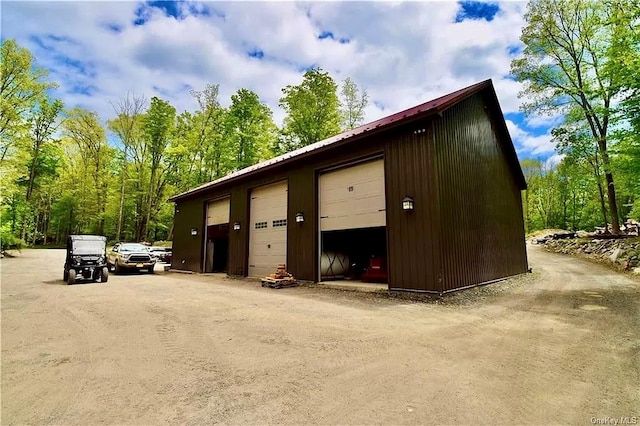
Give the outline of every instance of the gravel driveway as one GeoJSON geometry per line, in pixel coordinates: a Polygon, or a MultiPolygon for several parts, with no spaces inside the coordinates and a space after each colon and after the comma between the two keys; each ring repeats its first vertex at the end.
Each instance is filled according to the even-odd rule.
{"type": "Polygon", "coordinates": [[[260,287],[256,282],[211,276],[170,273],[111,275],[108,282],[67,286],[61,281],[64,250],[25,250],[18,257],[1,259],[2,424],[294,424],[592,424],[599,419],[640,416],[640,283],[597,265],[529,247],[533,274],[430,302],[308,287],[275,290],[260,287]]]}

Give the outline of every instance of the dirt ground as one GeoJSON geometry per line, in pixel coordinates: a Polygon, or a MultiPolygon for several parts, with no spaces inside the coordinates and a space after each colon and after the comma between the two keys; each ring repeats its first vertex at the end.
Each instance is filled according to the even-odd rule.
{"type": "Polygon", "coordinates": [[[547,252],[536,246],[529,248],[534,274],[470,291],[439,301],[420,301],[305,286],[278,290],[263,288],[256,282],[213,276],[166,273],[111,276],[108,282],[66,286],[62,281],[63,250],[25,250],[18,257],[1,259],[2,424],[330,424],[594,424],[597,419],[640,417],[640,283],[595,264],[547,252]]]}

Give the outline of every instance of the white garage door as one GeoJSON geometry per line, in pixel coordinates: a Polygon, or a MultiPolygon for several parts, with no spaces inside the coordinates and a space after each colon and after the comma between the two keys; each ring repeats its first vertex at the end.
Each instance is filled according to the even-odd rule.
{"type": "Polygon", "coordinates": [[[226,197],[226,199],[209,202],[207,210],[207,226],[229,223],[230,209],[230,199],[226,197]]]}
{"type": "Polygon", "coordinates": [[[287,181],[256,188],[251,191],[250,209],[249,252],[249,266],[248,275],[252,277],[262,277],[274,272],[277,265],[281,263],[286,264],[287,238],[287,181]]]}
{"type": "Polygon", "coordinates": [[[320,230],[325,231],[386,226],[386,221],[384,179],[384,160],[376,160],[324,173],[319,178],[320,230]]]}

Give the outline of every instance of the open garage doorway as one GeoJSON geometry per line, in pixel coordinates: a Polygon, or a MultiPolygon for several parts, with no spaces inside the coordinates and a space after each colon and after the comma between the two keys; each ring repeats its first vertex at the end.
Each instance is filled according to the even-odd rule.
{"type": "Polygon", "coordinates": [[[384,159],[374,159],[327,171],[319,175],[320,257],[320,281],[348,280],[381,283],[386,284],[388,280],[387,269],[386,207],[384,179],[384,159]]]}
{"type": "Polygon", "coordinates": [[[371,227],[354,229],[327,231],[321,233],[321,244],[322,248],[321,259],[321,281],[330,281],[343,279],[368,282],[387,283],[387,269],[386,264],[387,252],[386,227],[371,227]]]}
{"type": "Polygon", "coordinates": [[[204,253],[204,273],[219,272],[227,272],[229,237],[229,223],[230,201],[229,197],[222,199],[209,202],[207,206],[207,219],[206,217],[207,230],[204,253]]]}
{"type": "Polygon", "coordinates": [[[227,272],[229,238],[229,224],[223,224],[221,225],[207,226],[207,240],[206,255],[205,272],[227,272]]]}

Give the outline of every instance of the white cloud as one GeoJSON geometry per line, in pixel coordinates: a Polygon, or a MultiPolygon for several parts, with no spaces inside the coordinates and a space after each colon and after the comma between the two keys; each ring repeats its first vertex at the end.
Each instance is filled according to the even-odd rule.
{"type": "Polygon", "coordinates": [[[564,154],[554,154],[545,161],[544,165],[546,170],[548,170],[555,169],[560,163],[565,156],[564,154]]]}
{"type": "Polygon", "coordinates": [[[555,152],[555,146],[552,140],[552,135],[548,132],[541,135],[534,135],[526,131],[510,120],[505,120],[511,137],[514,142],[519,149],[519,151],[531,155],[547,155],[555,152]]]}
{"type": "MultiPolygon", "coordinates": [[[[368,91],[372,102],[366,109],[367,122],[492,77],[504,113],[517,112],[521,102],[517,95],[522,85],[508,78],[512,50],[518,46],[524,5],[518,1],[501,3],[499,12],[492,21],[476,20],[454,21],[459,8],[456,2],[322,2],[318,3],[268,2],[213,2],[180,4],[184,14],[194,7],[201,13],[176,20],[157,8],[144,7],[145,25],[133,26],[140,3],[126,2],[3,2],[2,38],[15,38],[35,54],[40,64],[52,70],[51,77],[60,84],[59,94],[68,106],[80,105],[97,111],[105,121],[113,115],[109,102],[133,92],[168,99],[179,111],[196,108],[196,104],[188,92],[190,88],[201,89],[208,83],[220,83],[220,102],[228,105],[231,93],[243,87],[256,91],[274,112],[274,117],[279,123],[285,115],[277,105],[284,85],[300,83],[304,67],[315,65],[327,70],[338,82],[349,76],[368,91]],[[88,73],[61,60],[64,56],[88,65],[88,73]],[[261,52],[261,59],[248,56],[249,51],[261,52]],[[333,34],[323,39],[317,37],[324,32],[333,34]],[[206,8],[212,11],[208,16],[201,14],[206,8]]],[[[513,138],[523,149],[545,154],[553,151],[549,136],[523,136],[513,138]]]]}

